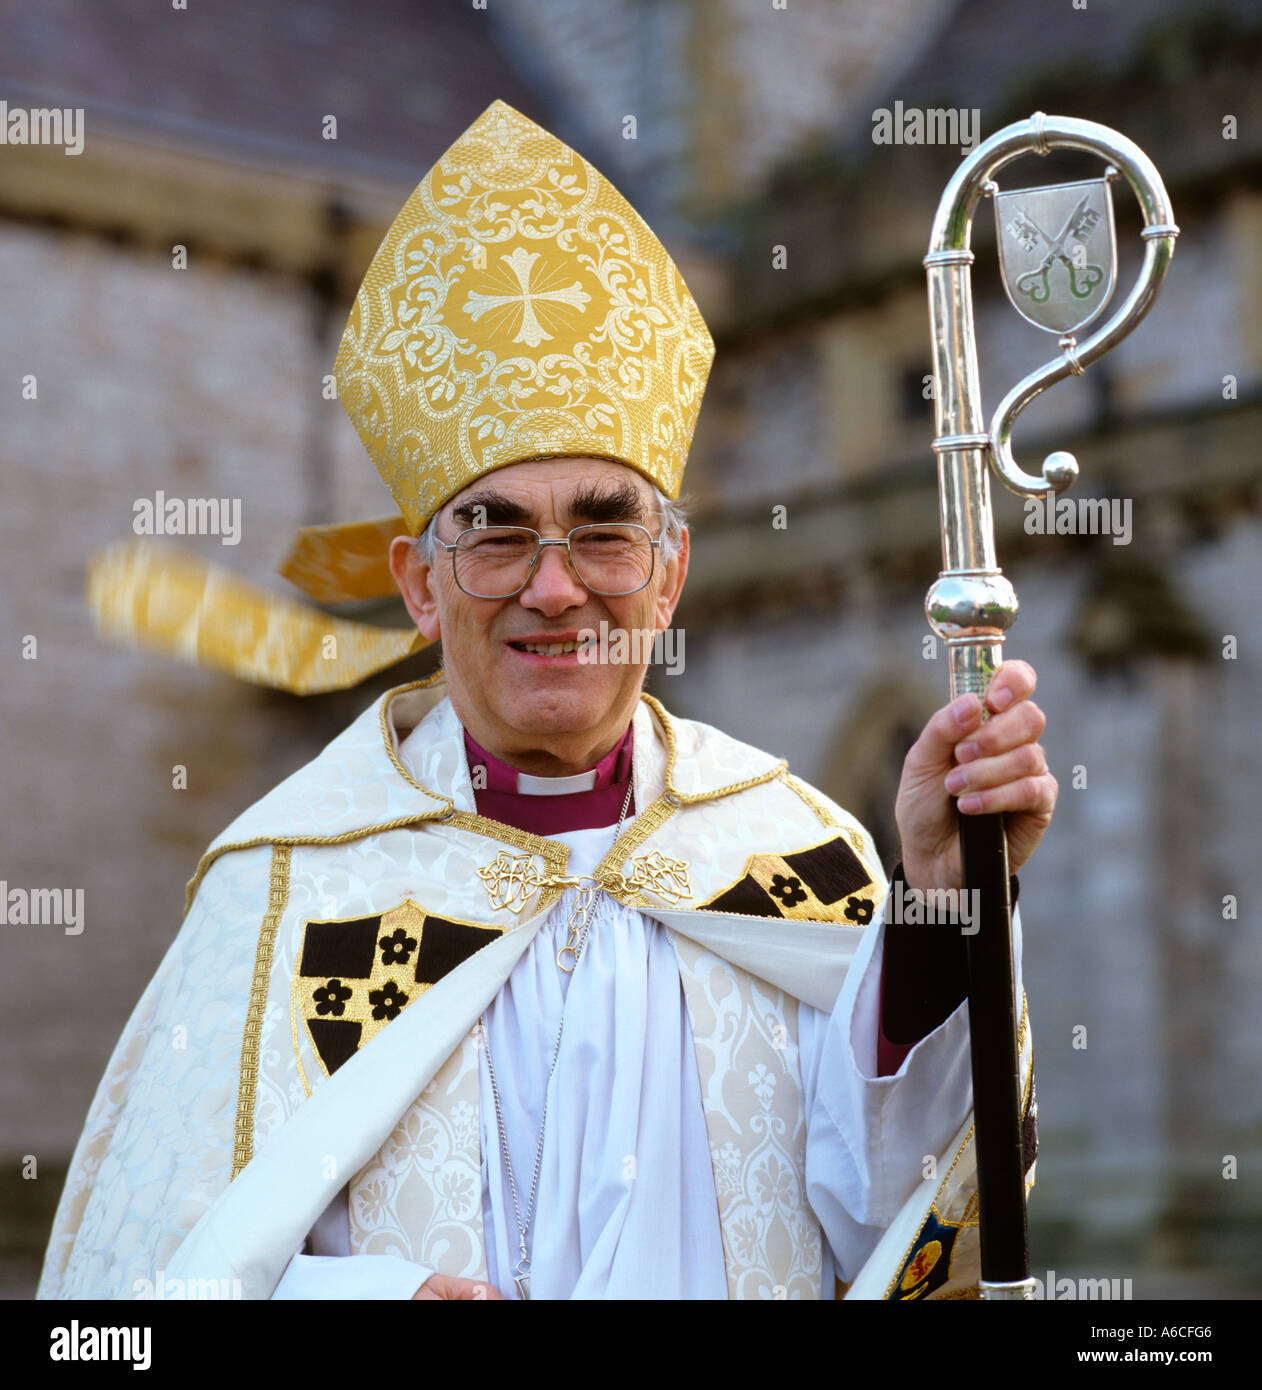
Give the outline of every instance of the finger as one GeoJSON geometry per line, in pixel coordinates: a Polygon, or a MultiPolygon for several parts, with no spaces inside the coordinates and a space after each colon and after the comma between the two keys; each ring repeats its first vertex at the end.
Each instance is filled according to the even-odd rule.
{"type": "Polygon", "coordinates": [[[957,804],[959,811],[965,815],[988,814],[995,812],[1021,812],[1050,815],[1053,811],[1058,791],[1056,779],[1050,773],[1040,776],[1027,777],[995,787],[978,791],[970,791],[960,798],[957,804]]]}
{"type": "Polygon", "coordinates": [[[1002,714],[993,716],[969,737],[960,741],[956,746],[955,755],[958,762],[965,763],[985,757],[996,756],[1024,744],[1036,741],[1046,727],[1046,717],[1038,706],[1027,700],[1002,714]]]}
{"type": "Polygon", "coordinates": [[[987,690],[987,707],[997,713],[1009,708],[1033,694],[1037,681],[1037,675],[1033,667],[1025,661],[1016,659],[1002,663],[989,683],[987,690]]]}
{"type": "Polygon", "coordinates": [[[968,762],[952,770],[944,780],[946,792],[955,795],[991,788],[1032,776],[1040,776],[1049,772],[1044,749],[1038,743],[1025,743],[1001,755],[968,762]]]}
{"type": "Polygon", "coordinates": [[[917,770],[950,767],[957,743],[981,725],[981,700],[974,694],[969,694],[938,710],[932,715],[907,755],[907,763],[917,770]]]}
{"type": "Polygon", "coordinates": [[[461,1298],[479,1301],[506,1301],[500,1291],[488,1282],[481,1281],[461,1280],[465,1287],[461,1294],[461,1298]]]}
{"type": "Polygon", "coordinates": [[[477,1281],[462,1277],[453,1277],[449,1278],[449,1290],[446,1297],[462,1301],[505,1301],[503,1295],[487,1281],[477,1281]]]}

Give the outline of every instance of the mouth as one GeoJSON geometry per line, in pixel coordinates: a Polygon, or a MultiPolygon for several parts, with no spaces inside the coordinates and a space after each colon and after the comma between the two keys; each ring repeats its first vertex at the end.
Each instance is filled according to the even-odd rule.
{"type": "Polygon", "coordinates": [[[575,653],[582,644],[575,640],[568,640],[563,642],[546,643],[534,642],[509,642],[509,646],[515,650],[544,656],[553,657],[575,653]]]}
{"type": "Polygon", "coordinates": [[[537,634],[531,637],[507,640],[506,646],[531,665],[579,665],[580,655],[591,645],[588,633],[571,632],[552,634],[537,634]]]}

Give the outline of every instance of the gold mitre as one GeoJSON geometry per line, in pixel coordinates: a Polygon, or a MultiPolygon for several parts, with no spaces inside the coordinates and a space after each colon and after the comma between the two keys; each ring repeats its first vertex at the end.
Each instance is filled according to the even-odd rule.
{"type": "MultiPolygon", "coordinates": [[[[397,592],[387,558],[394,535],[419,533],[446,501],[481,476],[513,463],[547,456],[601,456],[629,465],[675,499],[715,349],[706,325],[675,264],[642,218],[598,170],[550,133],[498,99],[454,142],[413,192],[384,238],[360,287],[334,363],[339,398],[403,515],[303,529],[280,565],[280,573],[321,604],[376,598],[397,592]]],[[[128,541],[108,548],[88,566],[88,602],[101,631],[118,640],[175,654],[253,682],[305,694],[351,686],[426,645],[419,632],[354,623],[266,592],[192,556],[128,541]]]]}
{"type": "Polygon", "coordinates": [[[383,239],[357,295],[334,366],[339,398],[414,535],[457,492],[496,468],[531,458],[571,455],[607,457],[634,468],[676,499],[715,347],[700,312],[670,255],[628,201],[581,155],[507,104],[497,99],[445,152],[412,194],[383,239]]]}

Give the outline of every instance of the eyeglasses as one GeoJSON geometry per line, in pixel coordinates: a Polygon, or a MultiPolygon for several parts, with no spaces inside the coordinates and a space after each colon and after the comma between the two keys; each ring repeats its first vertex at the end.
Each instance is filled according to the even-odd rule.
{"type": "Polygon", "coordinates": [[[508,598],[522,591],[531,580],[545,546],[564,546],[569,563],[581,586],[600,596],[623,596],[642,590],[651,580],[660,543],[640,524],[596,524],[576,526],[564,538],[546,539],[533,529],[513,526],[467,528],[451,544],[438,542],[452,558],[454,575],[460,590],[475,598],[508,598]]]}

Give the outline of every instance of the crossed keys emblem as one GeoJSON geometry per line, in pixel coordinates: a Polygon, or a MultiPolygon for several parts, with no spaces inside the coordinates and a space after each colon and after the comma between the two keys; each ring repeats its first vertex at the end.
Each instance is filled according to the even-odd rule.
{"type": "Polygon", "coordinates": [[[1078,299],[1086,298],[1104,276],[1104,268],[1094,265],[1083,265],[1083,282],[1078,281],[1078,267],[1062,249],[1068,236],[1080,243],[1084,243],[1100,217],[1100,213],[1089,206],[1088,199],[1084,197],[1064,225],[1054,243],[1023,209],[1018,209],[1017,216],[1008,227],[1027,250],[1034,250],[1040,239],[1050,248],[1037,270],[1025,272],[1017,281],[1017,292],[1030,295],[1036,303],[1046,302],[1050,295],[1049,276],[1056,261],[1063,262],[1068,274],[1070,292],[1078,299]]]}
{"type": "MultiPolygon", "coordinates": [[[[495,860],[476,872],[486,888],[493,910],[506,909],[518,915],[532,895],[541,887],[577,887],[591,881],[572,876],[540,873],[531,856],[511,856],[508,851],[500,851],[495,860]]],[[[672,904],[692,896],[688,876],[688,862],[655,852],[632,859],[630,874],[606,873],[593,882],[616,896],[627,896],[646,890],[672,904]]]]}
{"type": "Polygon", "coordinates": [[[1101,312],[1112,293],[1116,264],[1111,202],[1106,178],[1083,182],[995,194],[1001,268],[1008,298],[1027,321],[1052,332],[1073,333],[1101,312]],[[1060,226],[1055,237],[1043,229],[1060,226]]]}

